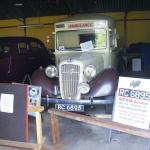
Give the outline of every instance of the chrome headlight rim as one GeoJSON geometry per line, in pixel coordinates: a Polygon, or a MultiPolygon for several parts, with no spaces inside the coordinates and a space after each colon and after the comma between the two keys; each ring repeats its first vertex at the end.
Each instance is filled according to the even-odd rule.
{"type": "Polygon", "coordinates": [[[78,92],[80,92],[82,94],[86,94],[90,91],[90,87],[88,83],[84,82],[83,82],[79,84],[78,87],[78,92]]]}
{"type": "Polygon", "coordinates": [[[97,71],[95,66],[90,64],[91,65],[87,65],[84,70],[84,75],[89,78],[94,78],[96,75],[97,71]]]}
{"type": "Polygon", "coordinates": [[[58,71],[56,67],[57,66],[51,65],[47,66],[45,69],[45,73],[47,77],[52,78],[56,77],[58,73],[58,71]]]}

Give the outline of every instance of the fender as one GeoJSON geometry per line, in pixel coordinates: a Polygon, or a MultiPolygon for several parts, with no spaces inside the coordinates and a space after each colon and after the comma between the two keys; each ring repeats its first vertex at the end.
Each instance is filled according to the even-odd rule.
{"type": "Polygon", "coordinates": [[[90,88],[91,88],[89,92],[85,95],[82,96],[85,98],[93,98],[105,96],[111,96],[115,95],[116,89],[117,91],[118,79],[118,73],[113,69],[106,69],[104,70],[97,75],[94,79],[89,82],[90,88]]]}
{"type": "Polygon", "coordinates": [[[57,86],[58,86],[58,79],[56,78],[51,79],[47,77],[46,76],[44,72],[44,69],[40,68],[36,70],[35,70],[32,75],[31,80],[33,85],[41,86],[42,88],[42,96],[46,96],[47,95],[52,96],[56,95],[54,93],[54,87],[57,86]]]}

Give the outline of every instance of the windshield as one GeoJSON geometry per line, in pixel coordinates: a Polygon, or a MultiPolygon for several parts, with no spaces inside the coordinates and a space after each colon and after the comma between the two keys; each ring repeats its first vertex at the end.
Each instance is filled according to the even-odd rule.
{"type": "Polygon", "coordinates": [[[98,50],[106,48],[106,36],[106,30],[104,29],[80,29],[82,30],[77,30],[61,31],[57,32],[56,37],[57,35],[57,44],[56,42],[57,48],[58,50],[63,51],[67,50],[71,51],[75,50],[80,51],[81,49],[81,48],[80,44],[82,43],[89,42],[89,40],[92,44],[93,49],[98,50]]]}

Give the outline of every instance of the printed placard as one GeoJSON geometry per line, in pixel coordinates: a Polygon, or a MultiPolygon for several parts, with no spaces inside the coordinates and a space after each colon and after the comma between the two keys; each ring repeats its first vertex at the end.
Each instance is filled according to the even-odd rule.
{"type": "Polygon", "coordinates": [[[142,62],[141,58],[133,58],[132,61],[132,71],[141,71],[142,67],[142,65],[141,60],[142,62]]]}
{"type": "Polygon", "coordinates": [[[113,121],[127,125],[128,125],[143,129],[149,129],[150,119],[150,90],[149,86],[150,84],[150,80],[148,79],[135,78],[123,77],[119,77],[118,89],[117,89],[114,106],[113,113],[113,121]]]}
{"type": "Polygon", "coordinates": [[[41,104],[41,92],[42,88],[39,86],[37,86],[29,85],[28,88],[29,93],[28,91],[29,95],[28,96],[29,101],[29,105],[36,106],[40,106],[41,104]]]}
{"type": "Polygon", "coordinates": [[[82,51],[86,51],[90,50],[94,48],[93,45],[92,41],[88,41],[80,44],[81,48],[82,51]]]}
{"type": "Polygon", "coordinates": [[[1,112],[9,113],[13,113],[14,111],[14,95],[12,94],[6,94],[2,93],[1,95],[0,108],[1,112]]]}
{"type": "Polygon", "coordinates": [[[64,51],[65,49],[65,47],[63,46],[59,46],[59,51],[64,51]]]}

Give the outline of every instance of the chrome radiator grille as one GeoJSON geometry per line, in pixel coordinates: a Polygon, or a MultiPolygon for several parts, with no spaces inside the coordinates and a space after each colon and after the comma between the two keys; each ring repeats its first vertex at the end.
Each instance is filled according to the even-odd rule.
{"type": "Polygon", "coordinates": [[[79,97],[78,91],[77,87],[78,88],[79,79],[80,75],[80,67],[79,65],[69,64],[63,64],[62,66],[61,64],[60,71],[60,76],[61,76],[60,80],[61,92],[62,98],[67,99],[77,99],[77,97],[79,97]]]}

